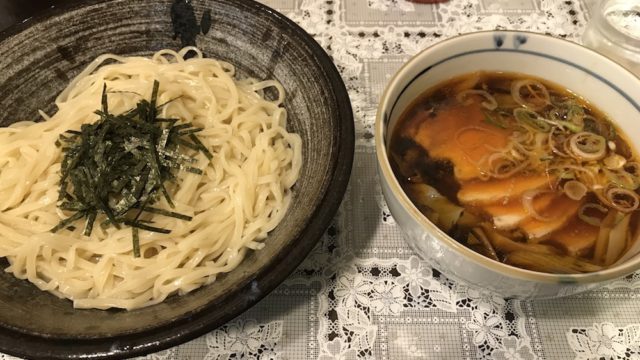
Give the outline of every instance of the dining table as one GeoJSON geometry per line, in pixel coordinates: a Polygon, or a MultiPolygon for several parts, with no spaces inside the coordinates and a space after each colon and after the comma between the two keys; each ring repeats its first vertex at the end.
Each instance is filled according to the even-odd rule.
{"type": "MultiPolygon", "coordinates": [[[[337,214],[317,245],[302,263],[282,284],[249,310],[215,330],[184,344],[142,357],[146,359],[195,359],[218,360],[243,359],[375,359],[379,360],[402,359],[640,359],[640,272],[622,278],[597,290],[557,299],[535,300],[507,299],[448,278],[416,255],[406,243],[385,202],[379,185],[374,142],[374,127],[378,100],[393,74],[411,57],[425,48],[459,34],[487,30],[504,29],[537,32],[579,43],[598,1],[593,0],[452,0],[434,3],[422,3],[403,0],[265,0],[260,1],[289,17],[315,38],[331,57],[346,84],[353,110],[356,133],[356,151],[349,188],[337,214]]],[[[0,0],[0,28],[5,28],[58,4],[53,0],[0,0]]],[[[0,353],[0,360],[16,359],[0,353]]]]}

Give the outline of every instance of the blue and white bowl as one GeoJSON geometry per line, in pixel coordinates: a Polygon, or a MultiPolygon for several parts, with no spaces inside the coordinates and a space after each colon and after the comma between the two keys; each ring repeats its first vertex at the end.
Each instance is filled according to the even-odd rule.
{"type": "Polygon", "coordinates": [[[379,104],[375,128],[377,157],[382,189],[392,215],[404,232],[406,241],[422,257],[447,276],[497,293],[505,297],[524,298],[549,298],[569,295],[598,287],[640,269],[640,255],[635,256],[618,265],[599,272],[571,275],[546,274],[517,268],[494,261],[465,247],[444,233],[418,210],[403,191],[390,166],[388,155],[389,140],[401,114],[421,93],[439,83],[455,76],[482,70],[491,71],[514,72],[536,76],[556,83],[583,97],[610,117],[626,134],[635,148],[640,147],[640,80],[620,65],[593,51],[574,43],[540,34],[509,31],[490,31],[467,34],[443,41],[421,52],[408,61],[395,75],[386,87],[379,104]]]}

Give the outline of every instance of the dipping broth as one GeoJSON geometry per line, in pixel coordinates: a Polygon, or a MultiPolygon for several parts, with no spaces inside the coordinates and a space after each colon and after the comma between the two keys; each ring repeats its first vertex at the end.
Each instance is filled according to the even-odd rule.
{"type": "Polygon", "coordinates": [[[517,73],[477,72],[454,78],[429,89],[415,100],[402,115],[393,133],[389,147],[392,167],[404,190],[418,209],[435,224],[460,243],[492,259],[517,267],[546,273],[580,273],[597,271],[625,260],[640,251],[637,239],[640,174],[640,163],[623,135],[604,114],[579,96],[549,81],[517,73]]]}

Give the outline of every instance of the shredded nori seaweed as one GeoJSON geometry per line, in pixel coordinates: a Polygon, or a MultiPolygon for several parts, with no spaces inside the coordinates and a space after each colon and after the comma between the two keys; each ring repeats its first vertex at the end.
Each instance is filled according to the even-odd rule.
{"type": "Polygon", "coordinates": [[[132,228],[133,252],[136,257],[140,257],[139,229],[168,234],[171,230],[151,225],[139,219],[143,212],[189,221],[191,217],[180,213],[152,207],[161,195],[173,209],[174,204],[164,183],[176,181],[176,170],[199,174],[204,172],[200,169],[189,165],[195,162],[194,158],[186,155],[180,150],[185,148],[200,151],[210,160],[214,157],[198,138],[196,134],[202,130],[189,123],[179,123],[178,119],[158,118],[158,110],[167,103],[157,106],[159,83],[155,80],[150,101],[142,100],[132,109],[120,115],[111,114],[108,107],[106,83],[103,89],[100,110],[94,112],[101,117],[96,123],[82,125],[80,131],[69,130],[59,136],[55,144],[63,150],[58,205],[60,210],[75,212],[54,227],[51,232],[72,228],[73,223],[85,217],[84,236],[90,236],[95,222],[99,215],[103,215],[101,227],[128,225],[132,228]]]}

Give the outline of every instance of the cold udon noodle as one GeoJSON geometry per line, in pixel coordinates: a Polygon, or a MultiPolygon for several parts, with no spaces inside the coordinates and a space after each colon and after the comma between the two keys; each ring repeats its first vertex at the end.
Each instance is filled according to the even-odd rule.
{"type": "MultiPolygon", "coordinates": [[[[5,257],[10,264],[6,271],[60,297],[70,298],[76,308],[117,308],[132,309],[158,303],[174,293],[184,294],[214,281],[217,275],[231,271],[241,262],[249,250],[262,248],[266,236],[282,220],[291,200],[291,189],[298,177],[301,164],[301,138],[287,130],[287,114],[282,105],[285,93],[281,85],[274,80],[260,81],[253,79],[236,80],[234,66],[228,63],[206,58],[195,47],[179,51],[161,50],[150,58],[101,55],[81,72],[56,99],[57,112],[50,117],[43,113],[44,122],[19,122],[0,130],[0,237],[0,257],[5,257]],[[149,98],[154,80],[159,82],[158,103],[167,103],[159,109],[163,118],[178,118],[202,128],[198,135],[201,141],[214,155],[210,161],[200,153],[194,165],[203,171],[202,175],[181,171],[179,181],[168,185],[175,207],[170,210],[191,216],[191,221],[153,215],[149,222],[155,226],[171,229],[171,234],[139,231],[140,257],[133,257],[131,229],[95,226],[89,237],[83,236],[82,226],[52,233],[51,228],[70,214],[57,207],[62,151],[54,145],[60,134],[96,120],[104,84],[108,93],[108,107],[113,114],[133,108],[139,100],[149,98]],[[271,100],[264,96],[268,88],[278,94],[271,100]],[[196,55],[184,61],[187,50],[196,55]]],[[[156,206],[169,209],[167,202],[161,198],[156,206]]]]}

